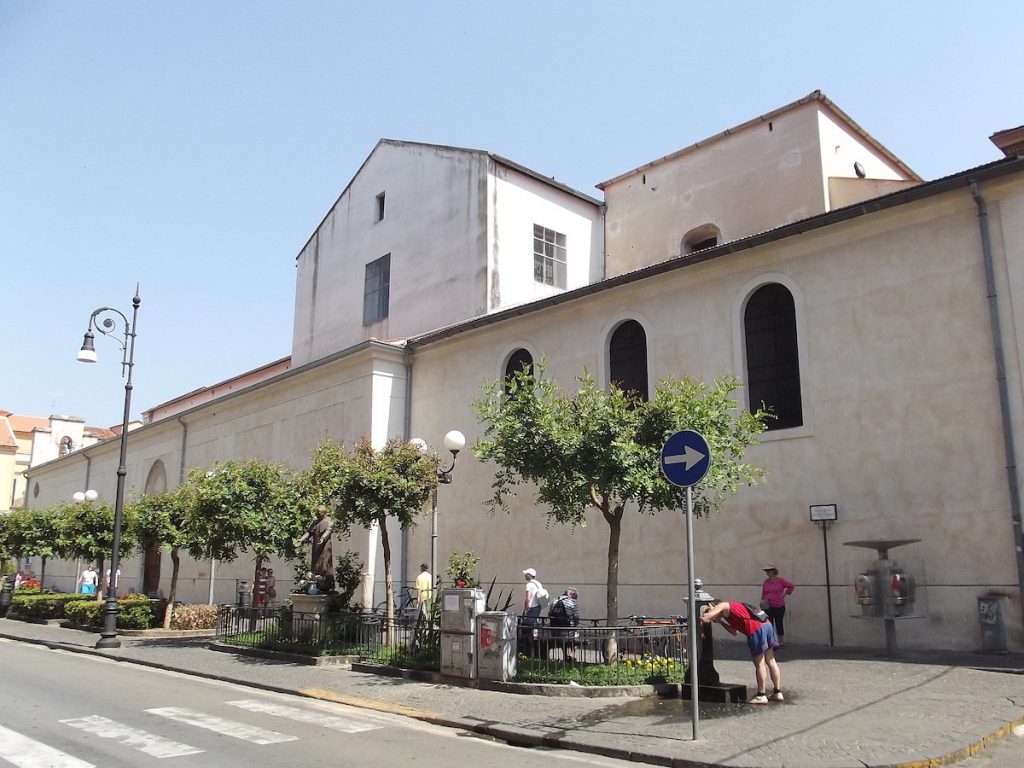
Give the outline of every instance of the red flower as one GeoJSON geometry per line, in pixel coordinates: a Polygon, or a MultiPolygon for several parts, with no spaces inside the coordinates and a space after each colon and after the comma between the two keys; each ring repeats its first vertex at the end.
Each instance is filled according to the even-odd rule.
{"type": "Polygon", "coordinates": [[[457,582],[456,586],[460,588],[464,588],[466,586],[466,582],[461,580],[457,582]]]}

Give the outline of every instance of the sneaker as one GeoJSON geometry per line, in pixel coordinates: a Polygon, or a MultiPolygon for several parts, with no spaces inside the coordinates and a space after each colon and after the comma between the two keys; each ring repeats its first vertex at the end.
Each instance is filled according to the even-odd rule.
{"type": "Polygon", "coordinates": [[[775,689],[769,697],[769,701],[781,702],[785,700],[782,691],[775,689]]]}
{"type": "Polygon", "coordinates": [[[748,704],[753,704],[760,705],[768,703],[768,699],[767,695],[763,692],[759,692],[756,696],[749,700],[748,704]]]}

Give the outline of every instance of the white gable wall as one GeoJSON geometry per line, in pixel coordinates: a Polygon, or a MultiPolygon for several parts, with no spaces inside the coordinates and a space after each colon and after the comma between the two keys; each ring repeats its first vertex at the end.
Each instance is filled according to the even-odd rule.
{"type": "Polygon", "coordinates": [[[496,310],[557,294],[564,290],[535,281],[534,262],[533,225],[537,224],[566,235],[567,284],[565,290],[571,290],[599,280],[603,277],[603,225],[601,207],[495,161],[489,180],[489,199],[493,200],[489,216],[490,293],[489,310],[496,310]]]}

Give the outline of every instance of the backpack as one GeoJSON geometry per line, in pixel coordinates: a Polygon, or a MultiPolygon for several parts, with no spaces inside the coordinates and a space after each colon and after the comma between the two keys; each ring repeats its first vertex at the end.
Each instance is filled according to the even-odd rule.
{"type": "Polygon", "coordinates": [[[559,619],[567,617],[567,611],[561,597],[554,600],[550,605],[548,612],[548,618],[555,618],[559,619]]]}
{"type": "Polygon", "coordinates": [[[543,607],[548,604],[549,596],[548,592],[538,580],[534,579],[534,583],[539,587],[536,593],[536,597],[540,606],[543,607]]]}
{"type": "Polygon", "coordinates": [[[739,603],[745,608],[751,617],[755,620],[763,623],[769,621],[769,618],[766,612],[760,608],[750,603],[743,602],[739,603]]]}

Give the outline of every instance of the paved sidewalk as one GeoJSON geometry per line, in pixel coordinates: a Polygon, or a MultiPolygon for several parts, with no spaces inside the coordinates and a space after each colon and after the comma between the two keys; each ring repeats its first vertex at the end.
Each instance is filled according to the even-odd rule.
{"type": "MultiPolygon", "coordinates": [[[[838,768],[939,765],[968,756],[1024,722],[1024,655],[986,656],[969,653],[904,654],[896,659],[818,646],[788,646],[780,651],[787,702],[765,706],[700,704],[700,739],[692,741],[689,702],[629,697],[526,696],[243,656],[209,650],[207,638],[122,639],[122,648],[102,652],[93,648],[97,635],[76,630],[0,619],[0,636],[283,692],[293,693],[402,714],[432,722],[484,733],[521,745],[557,747],[649,763],[684,767],[709,765],[838,768]]],[[[724,658],[715,663],[723,681],[751,684],[753,669],[735,642],[715,641],[724,658]]]]}

